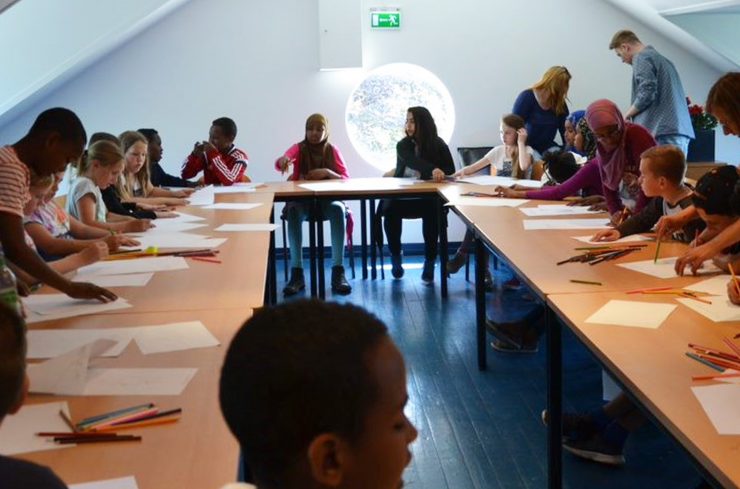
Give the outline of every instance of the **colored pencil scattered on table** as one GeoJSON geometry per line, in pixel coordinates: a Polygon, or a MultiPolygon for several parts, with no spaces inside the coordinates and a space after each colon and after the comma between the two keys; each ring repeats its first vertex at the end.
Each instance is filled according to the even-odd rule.
{"type": "Polygon", "coordinates": [[[740,294],[740,285],[738,282],[738,280],[733,267],[732,263],[728,263],[728,267],[731,273],[733,283],[737,292],[739,296],[740,294]]]}
{"type": "Polygon", "coordinates": [[[657,261],[659,257],[659,253],[660,249],[661,241],[659,238],[657,241],[655,256],[654,259],[654,263],[657,263],[657,261]]]}
{"type": "Polygon", "coordinates": [[[718,366],[711,362],[699,357],[699,356],[690,352],[686,352],[685,355],[715,370],[720,372],[724,372],[726,370],[723,368],[718,366]]]}
{"type": "MultiPolygon", "coordinates": [[[[690,343],[688,346],[694,352],[686,352],[686,355],[718,371],[723,372],[727,369],[740,370],[740,348],[735,345],[730,338],[724,338],[723,342],[732,349],[732,353],[723,351],[718,349],[690,343]]],[[[695,380],[709,380],[704,378],[694,379],[695,380]]],[[[727,375],[730,376],[735,376],[734,372],[727,375]]],[[[740,376],[739,372],[736,376],[740,376]]]]}
{"type": "Polygon", "coordinates": [[[571,279],[570,282],[573,283],[591,285],[597,285],[599,286],[604,285],[600,282],[583,280],[575,279],[571,279]]]}
{"type": "Polygon", "coordinates": [[[641,250],[647,246],[647,244],[632,244],[625,246],[608,246],[586,247],[576,248],[577,251],[585,251],[585,252],[561,261],[556,264],[558,265],[573,262],[589,263],[590,265],[594,265],[604,261],[616,259],[632,252],[641,250]]]}

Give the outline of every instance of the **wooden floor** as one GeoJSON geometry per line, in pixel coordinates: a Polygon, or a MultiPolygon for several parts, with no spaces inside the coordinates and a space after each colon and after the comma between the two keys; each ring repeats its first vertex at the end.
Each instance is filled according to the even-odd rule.
{"type": "MultiPolygon", "coordinates": [[[[475,359],[474,316],[474,284],[465,281],[464,268],[449,280],[449,299],[441,301],[438,284],[429,288],[421,283],[419,257],[405,260],[410,266],[402,280],[393,280],[387,272],[385,280],[362,280],[357,269],[358,278],[350,281],[355,290],[347,297],[327,295],[327,299],[361,304],[381,318],[388,326],[392,336],[407,361],[409,401],[407,413],[420,432],[412,448],[414,460],[405,473],[405,484],[414,489],[546,488],[545,428],[539,417],[545,405],[545,354],[543,346],[535,355],[504,354],[489,350],[487,372],[478,372],[475,359]]],[[[564,481],[567,488],[695,488],[702,480],[683,450],[657,428],[650,424],[632,435],[625,448],[627,463],[623,468],[612,468],[584,461],[564,453],[564,481]]],[[[566,410],[590,410],[599,405],[601,396],[601,369],[574,337],[566,331],[564,335],[564,400],[566,410]]],[[[489,316],[509,320],[522,315],[535,306],[525,289],[503,290],[500,285],[511,276],[503,264],[495,273],[497,291],[488,294],[489,316]]]]}

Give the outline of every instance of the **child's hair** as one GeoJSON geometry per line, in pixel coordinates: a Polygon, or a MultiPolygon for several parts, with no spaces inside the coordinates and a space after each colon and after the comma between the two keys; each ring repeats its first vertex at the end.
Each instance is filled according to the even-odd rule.
{"type": "Polygon", "coordinates": [[[334,152],[332,147],[328,142],[329,132],[328,119],[322,114],[316,113],[309,116],[306,121],[305,128],[307,130],[311,127],[318,124],[324,127],[326,135],[323,141],[319,143],[322,151],[322,160],[320,164],[316,163],[312,152],[309,148],[309,144],[306,138],[299,144],[300,152],[300,173],[303,178],[312,170],[318,168],[327,168],[331,170],[336,170],[334,158],[334,152]]]}
{"type": "MultiPolygon", "coordinates": [[[[95,132],[90,138],[89,142],[89,146],[92,146],[95,142],[100,141],[111,141],[120,147],[120,142],[118,138],[114,135],[106,132],[95,132]]],[[[87,160],[88,156],[88,147],[83,152],[79,160],[73,165],[77,168],[79,172],[83,172],[86,165],[87,160]]]]}
{"type": "Polygon", "coordinates": [[[235,138],[237,134],[237,127],[235,122],[231,118],[225,117],[215,119],[212,123],[212,125],[221,128],[221,129],[225,136],[231,139],[235,138]]]}
{"type": "Polygon", "coordinates": [[[548,95],[550,103],[555,111],[556,115],[561,115],[565,113],[567,109],[566,105],[566,101],[571,75],[565,66],[553,66],[544,73],[540,81],[539,81],[531,87],[536,90],[543,89],[548,95]]]}
{"type": "Polygon", "coordinates": [[[683,182],[686,170],[686,162],[684,154],[678,147],[670,145],[665,145],[661,146],[654,146],[644,151],[639,157],[649,161],[649,169],[656,177],[664,177],[672,184],[678,186],[683,182]]]}
{"type": "MultiPolygon", "coordinates": [[[[132,177],[138,181],[144,197],[150,194],[153,188],[151,181],[148,152],[145,156],[145,161],[143,167],[132,177]]],[[[137,131],[125,131],[119,135],[123,155],[135,144],[140,142],[148,145],[148,140],[144,135],[137,131]]],[[[123,173],[116,185],[116,187],[122,200],[130,200],[134,195],[134,189],[129,187],[125,168],[123,173]]]]}
{"type": "Polygon", "coordinates": [[[81,121],[75,113],[68,109],[64,108],[52,108],[41,113],[36,119],[29,131],[28,136],[33,137],[44,135],[51,132],[55,132],[61,135],[62,140],[71,142],[78,143],[84,146],[87,140],[86,132],[81,121]]]}
{"type": "MultiPolygon", "coordinates": [[[[518,115],[509,113],[503,116],[501,122],[505,125],[517,131],[520,129],[525,127],[525,122],[523,118],[518,115]]],[[[513,152],[512,150],[512,178],[523,178],[525,174],[519,162],[519,156],[518,145],[515,141],[513,152]]]]}
{"type": "Polygon", "coordinates": [[[312,300],[302,300],[276,306],[259,309],[239,330],[230,345],[221,371],[220,388],[221,409],[228,426],[239,442],[246,461],[259,487],[288,487],[286,481],[296,468],[311,441],[321,433],[333,433],[353,444],[371,427],[365,425],[366,416],[379,395],[379,387],[368,370],[368,355],[387,335],[387,328],[379,319],[357,306],[312,300]]]}
{"type": "Polygon", "coordinates": [[[49,188],[53,183],[55,178],[55,174],[40,176],[32,172],[30,179],[30,188],[49,188]]]}
{"type": "Polygon", "coordinates": [[[153,140],[154,136],[156,136],[159,132],[152,128],[142,128],[137,130],[137,131],[145,137],[149,143],[153,140]]]}
{"type": "Polygon", "coordinates": [[[735,166],[729,165],[725,165],[718,168],[713,169],[702,176],[698,181],[692,197],[693,205],[697,208],[703,209],[708,215],[721,215],[730,216],[734,214],[731,205],[731,201],[738,179],[738,172],[735,166]]]}
{"type": "Polygon", "coordinates": [[[91,144],[77,163],[78,174],[82,175],[86,173],[93,161],[97,161],[104,167],[115,165],[123,159],[120,144],[112,141],[101,138],[91,144]]]}
{"type": "Polygon", "coordinates": [[[623,44],[629,44],[642,43],[633,31],[627,30],[620,30],[614,34],[611,40],[609,46],[610,51],[619,47],[623,44]]]}
{"type": "Polygon", "coordinates": [[[586,120],[585,116],[577,123],[576,128],[577,132],[579,132],[583,139],[583,152],[589,161],[596,156],[597,146],[596,138],[586,120]]]}
{"type": "Polygon", "coordinates": [[[543,155],[544,169],[550,179],[557,183],[561,183],[569,179],[579,170],[579,166],[576,162],[574,155],[569,151],[556,150],[547,152],[543,155]]]}
{"type": "Polygon", "coordinates": [[[22,394],[26,365],[25,359],[26,355],[26,344],[24,323],[20,316],[4,304],[0,304],[0,420],[9,413],[12,407],[18,403],[22,394]]]}
{"type": "Polygon", "coordinates": [[[740,125],[740,72],[729,72],[721,77],[711,88],[707,97],[706,106],[706,110],[711,113],[718,109],[722,111],[734,124],[740,125]]]}
{"type": "Polygon", "coordinates": [[[438,136],[438,132],[436,124],[431,114],[427,108],[422,106],[415,106],[407,109],[407,112],[411,113],[414,117],[415,131],[412,137],[419,144],[421,153],[426,154],[433,148],[434,142],[438,136]]]}

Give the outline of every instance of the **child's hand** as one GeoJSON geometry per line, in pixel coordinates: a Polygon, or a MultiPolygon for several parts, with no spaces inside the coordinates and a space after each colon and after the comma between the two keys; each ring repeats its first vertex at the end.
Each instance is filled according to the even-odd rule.
{"type": "Polygon", "coordinates": [[[453,173],[452,177],[453,176],[455,178],[461,178],[465,176],[465,169],[463,168],[453,173]]]}
{"type": "Polygon", "coordinates": [[[606,229],[608,230],[603,230],[596,233],[591,239],[592,242],[607,242],[614,241],[618,240],[621,236],[621,234],[618,230],[614,229],[606,229]]]}
{"type": "Polygon", "coordinates": [[[105,303],[114,301],[118,298],[116,294],[108,290],[90,283],[82,282],[70,282],[68,286],[64,288],[63,292],[70,297],[78,299],[95,299],[105,303]]]}
{"type": "Polygon", "coordinates": [[[194,191],[194,189],[179,189],[181,190],[173,191],[173,192],[172,196],[176,198],[185,198],[191,195],[194,191]]]}
{"type": "Polygon", "coordinates": [[[217,149],[214,145],[207,141],[205,141],[201,144],[203,144],[203,150],[204,152],[217,151],[217,149]]]}
{"type": "Polygon", "coordinates": [[[277,163],[280,170],[283,174],[287,171],[290,165],[294,164],[295,160],[295,159],[288,158],[287,156],[283,156],[278,159],[277,163]]]}
{"type": "Polygon", "coordinates": [[[433,181],[438,183],[444,181],[445,177],[445,173],[440,169],[436,168],[432,171],[432,177],[433,181]]]}
{"type": "Polygon", "coordinates": [[[675,215],[671,216],[661,216],[655,227],[656,231],[656,238],[659,240],[680,230],[689,221],[685,221],[678,216],[680,215],[675,215]]]}
{"type": "Polygon", "coordinates": [[[520,196],[521,191],[515,190],[515,189],[503,186],[497,186],[494,191],[496,196],[507,198],[516,198],[520,196]]]}
{"type": "Polygon", "coordinates": [[[125,226],[124,229],[125,232],[143,232],[154,226],[149,219],[138,219],[136,220],[128,221],[125,226]]]}
{"type": "Polygon", "coordinates": [[[105,258],[109,255],[109,249],[106,243],[101,241],[96,242],[92,243],[81,251],[80,250],[79,255],[84,264],[87,265],[101,260],[105,258]]]}
{"type": "Polygon", "coordinates": [[[204,152],[204,148],[203,143],[199,142],[196,142],[193,149],[191,154],[194,156],[198,156],[204,152]]]}
{"type": "Polygon", "coordinates": [[[110,251],[116,251],[122,246],[132,247],[139,246],[141,242],[124,235],[117,234],[106,237],[104,241],[107,245],[110,251]]]}
{"type": "Polygon", "coordinates": [[[520,144],[526,144],[528,134],[525,128],[521,128],[517,130],[517,143],[520,144]]]}
{"type": "Polygon", "coordinates": [[[174,218],[178,216],[178,214],[174,212],[164,211],[157,211],[155,213],[158,219],[159,218],[174,218]]]}
{"type": "Polygon", "coordinates": [[[732,303],[736,305],[740,305],[740,289],[733,278],[727,284],[727,291],[728,297],[732,303]]]}

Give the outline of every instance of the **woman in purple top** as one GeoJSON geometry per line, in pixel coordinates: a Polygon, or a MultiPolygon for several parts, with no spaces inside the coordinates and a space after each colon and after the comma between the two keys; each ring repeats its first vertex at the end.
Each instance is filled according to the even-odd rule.
{"type": "Polygon", "coordinates": [[[530,88],[521,92],[514,103],[512,112],[525,120],[528,137],[528,144],[542,156],[549,149],[560,146],[555,141],[556,133],[560,133],[561,139],[564,143],[565,120],[569,112],[566,101],[571,75],[564,66],[553,66],[544,73],[541,80],[530,88]]]}

